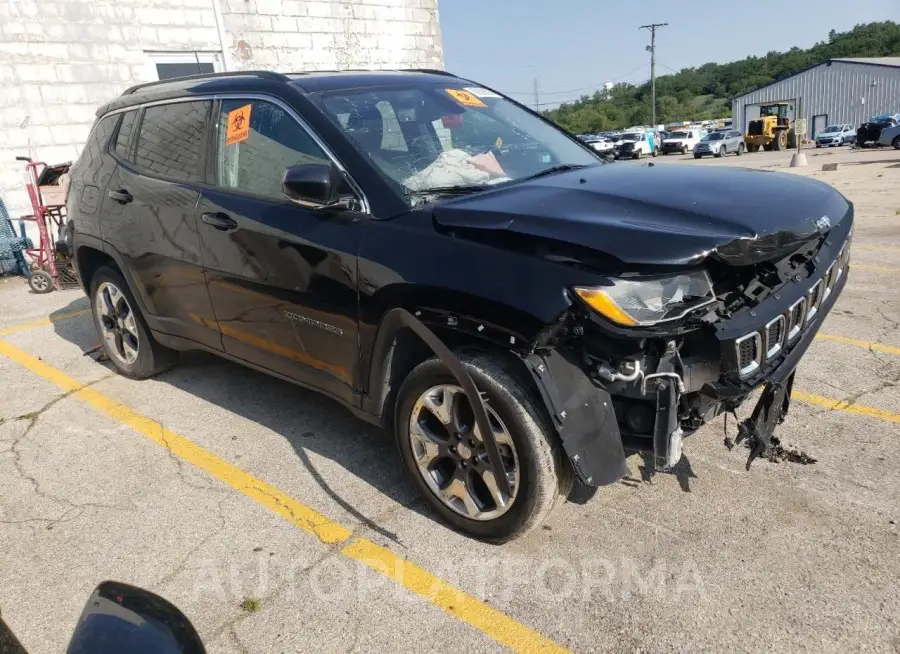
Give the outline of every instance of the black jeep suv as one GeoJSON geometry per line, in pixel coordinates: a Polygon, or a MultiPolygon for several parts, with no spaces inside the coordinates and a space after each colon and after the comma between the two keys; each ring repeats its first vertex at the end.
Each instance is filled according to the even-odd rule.
{"type": "Polygon", "coordinates": [[[768,172],[675,165],[603,164],[589,148],[501,93],[440,71],[352,72],[289,74],[248,71],[178,79],[134,87],[102,108],[84,151],[73,167],[68,201],[77,267],[107,354],[121,374],[143,379],[173,364],[178,350],[203,349],[319,391],[395,434],[403,464],[428,503],[453,527],[480,538],[502,542],[537,526],[568,492],[575,477],[592,486],[614,483],[626,473],[625,451],[647,451],[656,468],[669,469],[679,461],[682,438],[722,412],[735,410],[756,388],[765,387],[751,416],[738,425],[752,457],[764,453],[789,406],[794,369],[846,283],[853,207],[841,194],[817,180],[768,172]]]}

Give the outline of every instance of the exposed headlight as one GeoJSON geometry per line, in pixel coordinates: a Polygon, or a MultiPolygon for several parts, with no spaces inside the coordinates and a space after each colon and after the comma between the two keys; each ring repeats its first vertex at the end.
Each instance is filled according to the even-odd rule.
{"type": "Polygon", "coordinates": [[[689,312],[716,301],[709,275],[701,270],[663,277],[632,279],[614,279],[609,286],[578,287],[574,289],[578,296],[593,309],[615,323],[625,326],[647,326],[680,318],[689,312]]]}

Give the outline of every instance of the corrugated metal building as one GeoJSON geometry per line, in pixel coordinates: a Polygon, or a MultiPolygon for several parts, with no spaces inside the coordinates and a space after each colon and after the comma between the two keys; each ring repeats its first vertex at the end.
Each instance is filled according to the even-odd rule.
{"type": "Polygon", "coordinates": [[[806,118],[808,122],[807,136],[811,137],[828,125],[836,123],[849,123],[857,126],[876,114],[892,114],[900,112],[900,57],[877,58],[836,58],[737,97],[732,102],[733,126],[746,132],[749,121],[759,116],[759,105],[781,101],[793,102],[797,118],[806,118]]]}

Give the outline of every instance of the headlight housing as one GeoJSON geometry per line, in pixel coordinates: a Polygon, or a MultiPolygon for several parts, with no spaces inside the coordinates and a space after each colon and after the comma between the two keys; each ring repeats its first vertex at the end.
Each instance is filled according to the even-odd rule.
{"type": "Polygon", "coordinates": [[[623,326],[651,326],[659,323],[678,319],[690,312],[714,302],[715,297],[710,278],[704,269],[660,277],[646,277],[631,279],[615,278],[608,286],[575,287],[574,291],[588,306],[616,324],[623,326]]]}

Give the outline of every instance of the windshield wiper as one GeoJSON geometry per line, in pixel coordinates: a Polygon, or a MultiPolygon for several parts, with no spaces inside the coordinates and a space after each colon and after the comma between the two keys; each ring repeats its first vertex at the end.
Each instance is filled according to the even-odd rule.
{"type": "Polygon", "coordinates": [[[438,195],[442,194],[451,195],[463,194],[482,191],[490,188],[495,185],[456,185],[452,186],[437,187],[415,190],[409,189],[405,190],[408,195],[419,196],[438,195]]]}
{"type": "Polygon", "coordinates": [[[535,179],[557,173],[586,168],[589,164],[563,164],[555,166],[543,170],[522,179],[535,179]]]}

